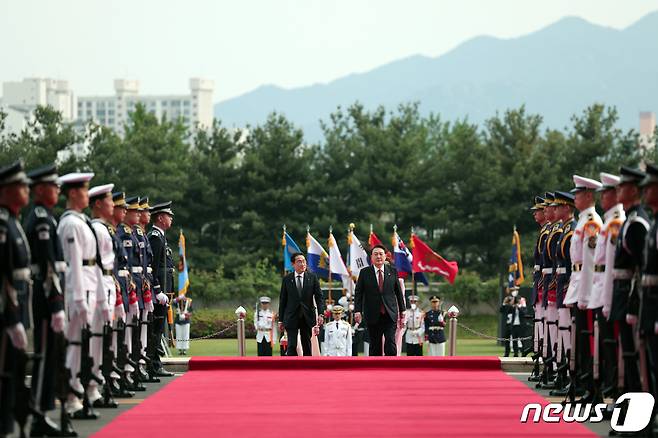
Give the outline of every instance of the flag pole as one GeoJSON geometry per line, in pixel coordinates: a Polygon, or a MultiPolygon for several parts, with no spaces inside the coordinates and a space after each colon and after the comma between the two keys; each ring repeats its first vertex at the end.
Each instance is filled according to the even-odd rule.
{"type": "Polygon", "coordinates": [[[349,305],[353,303],[354,287],[354,281],[351,269],[351,257],[350,259],[351,252],[351,248],[353,236],[353,231],[355,228],[355,224],[350,222],[348,229],[348,236],[347,241],[348,245],[347,256],[348,263],[347,264],[347,269],[350,277],[349,286],[349,291],[348,308],[346,311],[350,313],[349,322],[352,327],[353,324],[353,311],[349,311],[349,305]]]}
{"type": "MultiPolygon", "coordinates": [[[[417,296],[417,284],[415,274],[413,267],[413,263],[412,265],[412,286],[413,294],[417,296]]],[[[413,246],[413,238],[414,232],[413,225],[411,228],[410,241],[413,246]]]]}
{"type": "Polygon", "coordinates": [[[285,224],[283,224],[282,229],[283,229],[282,244],[284,250],[283,271],[283,277],[287,274],[285,257],[289,255],[287,253],[285,250],[287,246],[286,233],[287,228],[285,224]]]}
{"type": "MultiPolygon", "coordinates": [[[[328,256],[329,260],[328,273],[329,271],[328,280],[329,287],[328,292],[328,302],[333,305],[332,290],[332,279],[331,264],[331,260],[330,249],[328,256]]],[[[328,247],[332,246],[330,241],[332,233],[332,228],[331,224],[329,228],[329,232],[328,247]]]]}

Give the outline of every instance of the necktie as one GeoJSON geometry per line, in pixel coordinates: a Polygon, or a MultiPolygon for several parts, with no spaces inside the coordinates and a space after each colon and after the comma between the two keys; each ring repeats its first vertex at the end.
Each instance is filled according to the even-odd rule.
{"type": "Polygon", "coordinates": [[[298,275],[297,278],[297,287],[298,291],[300,294],[301,296],[302,286],[302,279],[301,275],[298,275]]]}
{"type": "Polygon", "coordinates": [[[382,271],[380,268],[378,271],[378,285],[380,292],[383,292],[383,276],[382,271]]]}

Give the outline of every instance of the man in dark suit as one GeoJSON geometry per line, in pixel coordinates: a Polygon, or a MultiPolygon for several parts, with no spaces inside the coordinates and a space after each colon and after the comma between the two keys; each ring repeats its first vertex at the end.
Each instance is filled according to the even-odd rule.
{"type": "Polygon", "coordinates": [[[393,267],[384,264],[386,258],[384,246],[376,245],[371,251],[372,266],[365,268],[360,271],[355,290],[355,320],[360,323],[363,315],[367,326],[370,339],[369,356],[382,356],[382,335],[384,339],[384,353],[388,356],[397,356],[397,350],[395,342],[396,325],[402,328],[405,305],[405,300],[397,276],[397,272],[393,267]]]}
{"type": "Polygon", "coordinates": [[[320,327],[323,323],[324,302],[318,279],[315,275],[306,271],[306,260],[303,254],[295,253],[290,257],[294,267],[293,272],[285,276],[282,282],[279,303],[279,327],[282,332],[285,326],[288,338],[287,356],[297,356],[297,347],[298,333],[300,334],[302,347],[304,356],[311,356],[311,330],[317,323],[320,327]]]}

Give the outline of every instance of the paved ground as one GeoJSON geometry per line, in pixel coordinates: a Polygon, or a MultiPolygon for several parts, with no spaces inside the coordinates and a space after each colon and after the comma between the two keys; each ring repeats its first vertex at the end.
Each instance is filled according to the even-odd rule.
{"type": "MultiPolygon", "coordinates": [[[[88,437],[100,429],[122,413],[126,411],[142,401],[148,396],[154,393],[182,374],[176,374],[176,376],[167,378],[161,378],[161,383],[152,383],[146,384],[147,391],[136,393],[135,397],[127,399],[116,399],[120,406],[115,409],[99,409],[96,411],[100,414],[100,418],[96,420],[73,420],[73,426],[79,437],[88,437]]],[[[59,425],[59,410],[49,412],[49,416],[59,425]]],[[[18,432],[9,436],[12,438],[19,438],[18,432]]],[[[29,426],[28,428],[28,437],[29,435],[29,426]]]]}
{"type": "MultiPolygon", "coordinates": [[[[559,403],[563,401],[565,397],[553,397],[549,395],[549,390],[539,389],[535,389],[536,382],[529,382],[528,379],[529,373],[525,372],[508,372],[507,374],[522,382],[546,399],[554,403],[559,403]]],[[[597,434],[602,437],[608,437],[608,432],[611,430],[609,425],[610,421],[604,420],[599,423],[584,423],[584,425],[597,434]]],[[[613,400],[606,400],[607,403],[611,403],[613,400]]],[[[519,411],[519,416],[522,414],[519,411]]]]}

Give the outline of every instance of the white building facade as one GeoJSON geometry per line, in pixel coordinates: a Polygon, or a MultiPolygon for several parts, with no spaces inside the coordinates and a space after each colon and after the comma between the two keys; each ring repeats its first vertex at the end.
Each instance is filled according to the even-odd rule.
{"type": "Polygon", "coordinates": [[[82,122],[93,121],[113,129],[121,135],[124,131],[124,124],[129,120],[129,115],[138,104],[142,104],[148,112],[155,114],[158,119],[171,120],[180,119],[190,131],[200,128],[206,129],[212,126],[213,116],[213,98],[214,86],[213,81],[204,79],[194,78],[189,81],[190,94],[184,95],[139,95],[139,81],[120,79],[114,81],[115,94],[111,96],[78,97],[76,109],[78,120],[82,122]]]}

